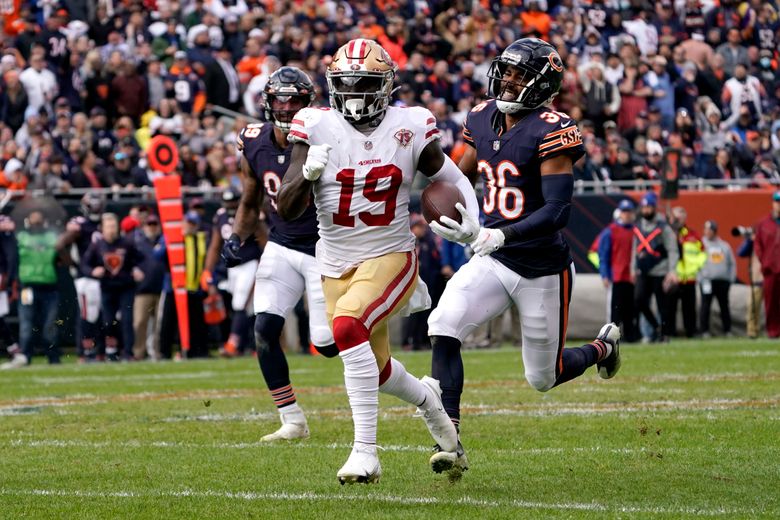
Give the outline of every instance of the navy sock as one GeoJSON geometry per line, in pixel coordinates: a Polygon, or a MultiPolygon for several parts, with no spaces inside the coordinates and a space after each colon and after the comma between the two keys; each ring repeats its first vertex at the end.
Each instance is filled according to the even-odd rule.
{"type": "Polygon", "coordinates": [[[455,338],[444,336],[431,336],[432,352],[432,377],[439,380],[442,393],[442,399],[445,411],[459,430],[460,416],[460,401],[463,388],[464,372],[460,349],[461,349],[461,342],[455,338]]]}
{"type": "Polygon", "coordinates": [[[255,316],[255,342],[257,350],[259,364],[265,380],[275,404],[279,408],[295,403],[296,399],[290,383],[288,366],[285,355],[280,344],[280,337],[285,319],[279,316],[267,313],[262,313],[255,316]]]}
{"type": "Polygon", "coordinates": [[[587,344],[580,347],[574,348],[565,348],[562,353],[563,361],[563,371],[557,378],[554,386],[556,386],[582,375],[586,369],[593,365],[603,357],[602,353],[604,352],[602,345],[587,344]]]}

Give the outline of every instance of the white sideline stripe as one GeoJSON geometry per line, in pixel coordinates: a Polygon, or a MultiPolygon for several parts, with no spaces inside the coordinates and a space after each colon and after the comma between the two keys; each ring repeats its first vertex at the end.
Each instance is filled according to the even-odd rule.
{"type": "MultiPolygon", "coordinates": [[[[6,446],[16,448],[37,448],[41,447],[97,449],[137,449],[150,448],[239,450],[248,449],[290,449],[349,450],[353,445],[346,443],[312,443],[308,442],[288,443],[250,442],[228,443],[187,443],[176,441],[159,441],[143,442],[135,440],[125,441],[92,441],[47,439],[37,440],[14,439],[7,442],[0,442],[0,446],[6,446]]],[[[712,447],[708,446],[681,448],[669,447],[650,448],[646,447],[635,447],[607,448],[598,446],[588,447],[549,447],[539,448],[491,449],[484,450],[491,454],[512,455],[539,455],[581,453],[591,454],[599,453],[623,455],[669,453],[684,454],[704,452],[713,453],[733,454],[739,452],[755,453],[755,450],[743,450],[731,447],[712,447]]],[[[380,451],[395,452],[431,452],[430,448],[423,446],[401,445],[380,445],[380,451]]],[[[780,447],[766,446],[760,450],[774,453],[780,451],[780,447]]]]}
{"type": "MultiPolygon", "coordinates": [[[[496,415],[505,416],[540,417],[564,415],[578,415],[582,416],[644,412],[685,411],[708,411],[761,408],[766,409],[776,408],[780,402],[780,397],[759,399],[726,399],[658,400],[633,403],[615,402],[598,403],[594,402],[543,402],[527,405],[507,406],[463,403],[462,408],[468,416],[496,415]]],[[[33,398],[31,403],[20,399],[16,404],[0,405],[0,411],[16,411],[25,407],[63,406],[104,404],[114,402],[143,402],[145,396],[159,400],[186,400],[213,399],[237,397],[250,397],[245,389],[236,391],[216,392],[206,391],[187,394],[144,393],[109,395],[99,398],[93,395],[76,395],[64,398],[33,398]]],[[[223,420],[255,420],[266,416],[258,414],[208,414],[197,416],[172,417],[164,420],[171,422],[186,420],[218,421],[223,420]]],[[[330,418],[351,418],[350,410],[344,408],[311,410],[307,413],[312,416],[322,416],[330,418]]],[[[402,415],[412,410],[408,407],[386,407],[379,410],[383,416],[402,415]]]]}
{"type": "Polygon", "coordinates": [[[662,514],[684,514],[696,516],[714,516],[758,514],[755,509],[700,508],[692,507],[679,508],[659,506],[654,507],[628,506],[613,507],[593,502],[589,503],[566,502],[562,503],[549,503],[519,500],[494,500],[476,499],[468,496],[453,500],[448,500],[431,497],[409,497],[381,494],[351,495],[344,493],[280,493],[236,492],[209,490],[195,490],[146,492],[130,491],[107,491],[103,492],[91,491],[43,489],[20,490],[0,488],[0,495],[9,496],[47,496],[71,498],[220,498],[250,501],[308,502],[319,501],[348,501],[369,503],[378,502],[406,505],[461,505],[477,507],[527,509],[562,510],[662,514]]]}

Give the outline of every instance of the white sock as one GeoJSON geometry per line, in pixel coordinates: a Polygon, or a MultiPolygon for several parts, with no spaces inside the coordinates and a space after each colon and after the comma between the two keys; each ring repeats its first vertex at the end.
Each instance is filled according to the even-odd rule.
{"type": "Polygon", "coordinates": [[[391,373],[388,379],[378,388],[382,392],[397,397],[404,401],[419,407],[425,401],[427,393],[425,386],[419,380],[408,373],[402,363],[391,357],[388,363],[391,363],[391,373]]]}
{"type": "Polygon", "coordinates": [[[376,444],[378,408],[378,384],[379,372],[375,357],[368,341],[344,351],[339,354],[344,364],[344,374],[345,384],[353,416],[355,444],[359,443],[372,445],[376,444]]]}
{"type": "Polygon", "coordinates": [[[303,417],[304,415],[302,410],[296,402],[289,405],[283,407],[279,409],[280,416],[284,416],[288,418],[292,418],[294,416],[299,416],[303,417]]]}

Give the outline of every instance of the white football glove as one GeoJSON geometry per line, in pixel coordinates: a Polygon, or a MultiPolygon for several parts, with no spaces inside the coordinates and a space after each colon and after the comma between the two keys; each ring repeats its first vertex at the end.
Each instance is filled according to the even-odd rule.
{"type": "Polygon", "coordinates": [[[470,244],[475,240],[480,230],[480,226],[476,218],[469,214],[465,208],[461,203],[457,203],[455,207],[461,215],[462,219],[460,223],[446,216],[441,216],[438,222],[434,221],[430,223],[430,227],[436,234],[449,241],[470,244]]]}
{"type": "Polygon", "coordinates": [[[502,247],[505,242],[505,234],[499,229],[482,228],[479,232],[477,239],[471,243],[471,247],[475,254],[479,256],[484,256],[488,255],[502,247]]]}
{"type": "Polygon", "coordinates": [[[320,145],[310,145],[305,163],[302,168],[302,172],[305,179],[312,182],[318,180],[328,163],[329,157],[329,152],[332,147],[328,144],[322,144],[320,145]]]}

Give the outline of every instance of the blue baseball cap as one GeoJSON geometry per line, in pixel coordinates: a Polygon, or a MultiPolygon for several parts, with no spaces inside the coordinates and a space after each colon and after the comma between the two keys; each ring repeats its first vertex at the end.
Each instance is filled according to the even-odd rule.
{"type": "Polygon", "coordinates": [[[641,206],[648,206],[657,207],[657,195],[653,192],[648,192],[642,197],[641,202],[641,206]]]}
{"type": "Polygon", "coordinates": [[[185,215],[185,221],[189,222],[193,224],[200,224],[201,218],[200,220],[200,216],[197,211],[193,210],[189,210],[185,215]]]}
{"type": "Polygon", "coordinates": [[[621,211],[632,211],[635,209],[635,205],[633,201],[629,199],[622,199],[618,205],[618,209],[621,211]]]}

